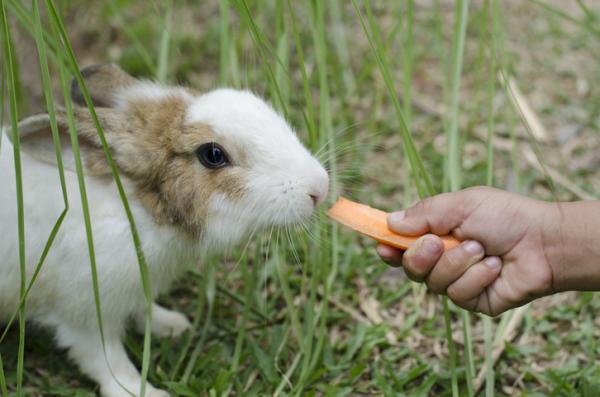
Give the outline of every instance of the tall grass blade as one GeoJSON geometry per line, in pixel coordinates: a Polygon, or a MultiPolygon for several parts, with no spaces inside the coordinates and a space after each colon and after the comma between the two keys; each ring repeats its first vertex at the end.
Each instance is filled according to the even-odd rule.
{"type": "Polygon", "coordinates": [[[356,0],[352,0],[356,13],[359,18],[363,30],[376,59],[381,74],[383,78],[395,111],[399,124],[405,154],[409,159],[414,181],[420,197],[430,196],[435,193],[432,183],[413,141],[405,121],[401,106],[398,99],[390,70],[389,63],[386,56],[379,32],[378,25],[373,16],[369,0],[365,0],[364,4],[367,14],[368,26],[356,0]]]}
{"type": "MultiPolygon", "coordinates": [[[[275,79],[281,91],[281,97],[284,104],[284,108],[290,108],[290,80],[288,75],[289,63],[289,43],[287,27],[285,19],[284,9],[285,3],[280,0],[275,3],[276,32],[277,41],[276,46],[276,58],[280,61],[275,64],[275,79]]],[[[275,89],[274,85],[271,90],[275,89]]]]}
{"type": "Polygon", "coordinates": [[[204,289],[206,296],[207,307],[207,312],[204,324],[202,329],[200,338],[190,356],[180,381],[182,383],[187,384],[191,376],[195,366],[203,350],[208,333],[208,331],[212,325],[212,320],[214,308],[215,294],[216,289],[215,268],[213,263],[209,263],[206,268],[204,289]]]}
{"type": "Polygon", "coordinates": [[[172,24],[173,4],[172,0],[167,0],[165,4],[166,11],[163,23],[159,52],[157,70],[157,79],[161,82],[166,83],[168,75],[168,63],[170,50],[171,34],[172,24]]]}
{"type": "MultiPolygon", "coordinates": [[[[5,107],[6,83],[7,78],[5,72],[5,62],[0,62],[0,76],[2,76],[2,80],[0,88],[0,134],[3,134],[2,126],[4,125],[5,107]]],[[[6,378],[3,365],[2,355],[0,353],[0,393],[2,393],[2,397],[8,397],[8,392],[7,387],[6,378]]],[[[2,35],[2,39],[0,42],[2,54],[4,54],[5,41],[4,38],[4,32],[2,35]]],[[[0,136],[0,152],[1,154],[2,142],[2,136],[0,136]]],[[[0,338],[0,345],[2,342],[2,338],[0,338]]],[[[10,328],[7,325],[6,329],[10,328]]]]}
{"type": "Polygon", "coordinates": [[[484,338],[484,346],[485,356],[484,360],[485,370],[485,397],[494,397],[494,383],[495,381],[494,364],[492,353],[493,353],[493,342],[492,323],[492,319],[488,316],[483,316],[484,338]]]}
{"type": "Polygon", "coordinates": [[[309,79],[305,63],[304,53],[300,33],[297,26],[296,19],[291,0],[288,0],[288,8],[290,15],[291,24],[298,60],[300,70],[302,79],[302,83],[304,98],[304,107],[303,114],[306,127],[308,131],[309,143],[309,147],[315,152],[319,147],[316,124],[315,112],[314,107],[309,79]]]}
{"type": "MultiPolygon", "coordinates": [[[[144,395],[150,360],[152,309],[152,303],[153,299],[148,271],[137,227],[121,181],[117,167],[113,159],[86,85],[77,63],[62,20],[51,0],[46,0],[46,5],[50,14],[51,21],[59,36],[66,54],[66,60],[70,66],[80,87],[91,116],[98,133],[99,138],[121,200],[129,223],[138,261],[146,306],[146,318],[141,376],[142,380],[140,395],[144,395]]],[[[86,208],[84,212],[92,269],[97,315],[102,341],[104,348],[104,333],[102,325],[102,316],[99,295],[98,282],[90,220],[82,168],[78,148],[78,144],[73,121],[72,106],[68,95],[69,91],[64,74],[61,67],[61,82],[63,90],[69,119],[69,128],[75,157],[82,200],[82,205],[86,208]]]]}
{"type": "Polygon", "coordinates": [[[34,0],[32,3],[32,11],[34,19],[33,29],[34,37],[38,51],[42,84],[46,105],[50,120],[50,124],[55,151],[59,176],[61,190],[65,207],[57,219],[51,231],[42,251],[41,256],[27,286],[25,293],[21,299],[17,310],[10,318],[6,324],[4,332],[0,337],[0,344],[3,341],[12,323],[18,314],[18,310],[25,304],[26,299],[38,276],[58,232],[63,222],[69,208],[59,136],[49,70],[46,51],[45,42],[43,35],[38,3],[34,0]]]}
{"type": "MultiPolygon", "coordinates": [[[[487,142],[487,148],[486,183],[489,187],[494,185],[494,152],[493,148],[494,130],[494,122],[495,118],[494,109],[494,101],[496,82],[496,52],[495,39],[497,27],[496,6],[492,5],[491,7],[488,7],[491,17],[489,32],[488,46],[489,50],[489,63],[488,67],[489,71],[487,79],[487,102],[488,112],[487,125],[488,129],[487,142]]],[[[495,3],[497,1],[491,0],[495,3]]]]}
{"type": "MultiPolygon", "coordinates": [[[[494,109],[494,101],[496,82],[496,42],[495,38],[498,36],[499,28],[497,13],[497,9],[498,5],[496,0],[486,0],[484,19],[488,21],[487,26],[487,48],[489,48],[488,63],[487,92],[488,126],[487,148],[486,183],[489,187],[494,185],[494,152],[493,147],[495,114],[494,109]]],[[[494,393],[494,384],[495,380],[494,365],[492,354],[493,347],[492,320],[489,316],[482,316],[484,329],[484,348],[485,356],[484,360],[485,372],[485,397],[493,397],[494,393]]]]}
{"type": "Polygon", "coordinates": [[[149,52],[131,28],[131,24],[126,22],[123,16],[123,13],[115,2],[115,0],[108,0],[107,4],[108,4],[111,10],[111,15],[122,29],[124,34],[128,37],[143,63],[145,67],[149,70],[152,75],[158,75],[156,66],[149,52]]]}
{"type": "MultiPolygon", "coordinates": [[[[276,96],[273,99],[278,102],[284,115],[289,118],[289,113],[282,96],[282,92],[279,86],[267,54],[267,50],[273,56],[274,52],[258,28],[250,12],[250,10],[245,0],[233,0],[239,13],[249,26],[249,30],[260,58],[266,67],[267,77],[269,81],[273,86],[273,90],[276,96]]],[[[275,55],[276,62],[282,62],[276,57],[275,55]]]]}
{"type": "Polygon", "coordinates": [[[0,392],[2,395],[2,397],[9,397],[8,390],[5,375],[3,364],[2,356],[0,353],[0,392]]]}
{"type": "Polygon", "coordinates": [[[340,0],[331,0],[327,3],[329,6],[329,12],[332,22],[332,27],[330,30],[332,37],[332,44],[339,59],[339,67],[341,68],[342,80],[344,88],[344,92],[347,97],[354,95],[356,88],[356,79],[353,71],[350,53],[348,47],[348,31],[343,22],[344,15],[342,7],[340,5],[340,0]]]}
{"type": "Polygon", "coordinates": [[[584,12],[585,16],[585,20],[581,20],[571,15],[555,6],[549,4],[545,1],[541,0],[530,0],[534,3],[540,6],[548,12],[557,16],[573,24],[583,28],[587,30],[591,33],[595,35],[600,36],[600,26],[597,19],[591,10],[584,5],[578,0],[580,7],[584,12]],[[591,14],[593,18],[590,18],[590,14],[588,14],[588,9],[591,14]]]}
{"type": "Polygon", "coordinates": [[[459,105],[460,101],[459,94],[463,60],[465,38],[468,15],[468,0],[459,0],[456,2],[455,23],[453,46],[451,57],[451,65],[452,69],[451,80],[450,107],[448,138],[448,162],[447,166],[449,172],[450,190],[455,191],[459,190],[461,186],[461,158],[460,137],[458,132],[459,114],[459,105]]]}
{"type": "MultiPolygon", "coordinates": [[[[327,144],[327,164],[329,168],[331,197],[336,198],[339,194],[337,161],[336,156],[335,141],[333,131],[333,122],[331,113],[330,92],[327,70],[327,61],[328,57],[325,24],[324,6],[322,2],[317,0],[311,2],[313,17],[313,42],[315,48],[319,86],[319,140],[322,146],[327,144]]],[[[326,327],[328,316],[328,308],[327,301],[338,270],[338,229],[336,224],[330,224],[330,244],[329,257],[325,257],[322,261],[312,260],[312,273],[313,279],[310,286],[310,297],[309,302],[310,308],[316,308],[316,301],[318,285],[318,280],[323,283],[322,303],[317,314],[318,320],[317,339],[308,368],[309,372],[315,371],[327,337],[326,327]]],[[[307,321],[309,328],[308,335],[313,336],[312,323],[307,321]]],[[[303,372],[301,376],[302,381],[307,381],[308,372],[303,372]]]]}
{"type": "MultiPolygon", "coordinates": [[[[402,58],[403,62],[403,108],[406,125],[408,130],[412,131],[412,89],[414,65],[414,50],[413,46],[414,40],[414,0],[408,0],[405,2],[407,7],[404,18],[405,32],[402,39],[403,47],[403,54],[402,58]]],[[[404,203],[408,204],[412,202],[412,191],[408,184],[404,190],[404,203]]],[[[406,175],[405,180],[409,180],[411,167],[407,156],[404,160],[406,165],[404,171],[406,175]]]]}
{"type": "Polygon", "coordinates": [[[227,85],[229,81],[229,61],[231,52],[233,48],[230,32],[230,8],[228,0],[218,0],[219,8],[219,38],[220,42],[219,51],[219,84],[223,86],[227,85]]]}
{"type": "MultiPolygon", "coordinates": [[[[447,135],[447,139],[448,143],[447,148],[448,153],[447,156],[448,162],[447,166],[450,186],[450,191],[458,191],[461,187],[461,139],[458,130],[459,116],[460,88],[466,31],[468,16],[468,0],[457,0],[455,8],[455,17],[453,41],[453,47],[450,55],[451,59],[451,89],[449,98],[450,102],[449,129],[447,135]]],[[[467,392],[468,397],[473,395],[474,364],[472,346],[470,313],[461,309],[461,314],[463,326],[464,351],[465,355],[465,376],[467,392]]],[[[452,374],[454,386],[456,374],[454,371],[452,374]]],[[[453,393],[457,390],[453,387],[453,393]]]]}
{"type": "MultiPolygon", "coordinates": [[[[20,153],[20,139],[18,129],[18,123],[19,117],[17,101],[17,86],[16,61],[14,57],[14,49],[4,2],[0,2],[0,19],[3,34],[4,68],[8,85],[10,113],[11,119],[13,150],[15,173],[17,204],[17,213],[19,248],[20,299],[23,303],[26,290],[25,233],[23,195],[22,168],[20,153]]],[[[17,369],[17,378],[16,393],[18,397],[23,395],[22,385],[23,381],[24,365],[25,331],[25,323],[26,307],[24,303],[19,308],[19,339],[17,369]]]]}

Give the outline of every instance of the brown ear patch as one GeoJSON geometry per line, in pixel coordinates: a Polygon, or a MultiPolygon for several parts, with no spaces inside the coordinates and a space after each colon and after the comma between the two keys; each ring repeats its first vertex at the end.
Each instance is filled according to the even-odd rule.
{"type": "MultiPolygon", "coordinates": [[[[19,124],[19,132],[22,151],[31,157],[39,161],[55,165],[57,164],[56,151],[53,141],[49,114],[36,114],[23,119],[19,124]]],[[[84,164],[85,173],[89,175],[101,175],[111,173],[108,164],[100,147],[94,142],[95,136],[89,139],[89,134],[81,134],[78,139],[80,155],[84,164]]],[[[65,170],[76,172],[75,159],[71,144],[65,111],[59,107],[55,112],[58,130],[58,136],[63,166],[65,170]]],[[[75,113],[76,127],[80,132],[94,127],[91,121],[82,116],[83,112],[78,109],[75,113]]]]}
{"type": "MultiPolygon", "coordinates": [[[[197,159],[195,151],[201,144],[219,139],[209,125],[199,123],[184,124],[190,98],[180,95],[167,95],[158,98],[130,100],[125,106],[117,108],[97,107],[96,111],[113,158],[123,176],[134,184],[136,196],[158,224],[169,225],[179,229],[191,239],[198,239],[202,235],[208,216],[210,198],[220,194],[231,202],[241,202],[246,192],[247,176],[243,153],[237,153],[236,163],[219,169],[206,169],[197,159]]],[[[87,108],[76,107],[74,115],[86,175],[110,175],[110,169],[101,145],[98,133],[87,108]]],[[[20,131],[22,142],[36,153],[51,162],[55,157],[47,115],[38,115],[23,121],[20,131]]],[[[64,109],[59,109],[56,113],[59,124],[65,167],[74,170],[74,164],[64,109]]],[[[219,141],[225,148],[234,146],[236,142],[219,141]]]]}
{"type": "MultiPolygon", "coordinates": [[[[114,64],[99,64],[88,66],[81,70],[81,73],[94,105],[101,107],[110,107],[115,106],[116,92],[136,84],[138,80],[128,74],[114,64]]],[[[85,100],[78,81],[74,78],[71,83],[71,96],[74,102],[82,106],[86,106],[85,100]]]]}

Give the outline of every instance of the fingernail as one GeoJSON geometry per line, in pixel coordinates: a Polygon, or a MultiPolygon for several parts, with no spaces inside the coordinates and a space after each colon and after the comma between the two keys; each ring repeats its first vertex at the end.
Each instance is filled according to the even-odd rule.
{"type": "Polygon", "coordinates": [[[399,212],[394,212],[389,215],[388,218],[388,223],[391,224],[396,224],[402,222],[403,219],[404,221],[405,216],[405,212],[403,211],[397,211],[399,212]]]}
{"type": "Polygon", "coordinates": [[[484,261],[485,264],[490,268],[494,270],[496,270],[501,267],[501,259],[495,256],[490,256],[492,257],[487,257],[484,261]]]}
{"type": "Polygon", "coordinates": [[[483,253],[483,248],[481,244],[479,242],[471,240],[472,241],[467,241],[463,243],[463,248],[470,254],[475,255],[479,255],[483,253]]]}
{"type": "Polygon", "coordinates": [[[424,251],[426,255],[430,256],[439,255],[441,252],[441,245],[437,239],[431,238],[424,238],[421,245],[422,250],[424,251]]]}
{"type": "Polygon", "coordinates": [[[384,248],[380,248],[380,246],[377,246],[376,249],[377,254],[379,255],[384,262],[387,262],[391,260],[392,258],[392,257],[388,255],[384,248]]]}

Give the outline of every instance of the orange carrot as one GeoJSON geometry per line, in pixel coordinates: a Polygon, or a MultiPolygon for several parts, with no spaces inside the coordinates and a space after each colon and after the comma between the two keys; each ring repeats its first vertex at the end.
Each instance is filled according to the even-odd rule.
{"type": "MultiPolygon", "coordinates": [[[[398,234],[391,231],[387,225],[387,219],[388,213],[368,206],[363,204],[357,203],[342,197],[328,210],[327,215],[338,222],[364,235],[374,239],[379,242],[400,249],[405,250],[411,246],[420,236],[407,236],[398,234]]],[[[446,250],[456,246],[461,242],[451,235],[440,236],[444,244],[446,250]]]]}

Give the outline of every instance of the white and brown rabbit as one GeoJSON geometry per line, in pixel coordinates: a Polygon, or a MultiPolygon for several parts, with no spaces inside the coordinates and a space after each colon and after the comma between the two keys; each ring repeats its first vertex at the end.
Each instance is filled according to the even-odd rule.
{"type": "MultiPolygon", "coordinates": [[[[248,91],[218,89],[201,95],[183,87],[170,87],[133,78],[113,64],[87,67],[83,73],[112,154],[120,172],[140,235],[149,270],[154,297],[168,291],[174,280],[185,272],[185,265],[196,262],[209,252],[222,252],[260,227],[293,223],[307,219],[328,192],[328,176],[323,167],[302,145],[286,121],[266,103],[248,91]]],[[[138,263],[128,222],[87,107],[75,107],[75,120],[84,164],[97,266],[106,345],[106,360],[99,335],[84,221],[64,110],[56,112],[61,135],[70,208],[37,280],[26,301],[27,319],[55,330],[58,343],[87,375],[99,383],[102,397],[138,396],[141,382],[140,374],[127,356],[121,340],[128,320],[133,319],[143,331],[145,305],[138,263]]],[[[64,207],[47,114],[30,116],[18,124],[22,150],[25,229],[25,257],[28,281],[32,275],[50,231],[64,207]]],[[[6,132],[1,135],[0,174],[0,322],[5,321],[17,308],[19,300],[19,245],[13,148],[6,132]]],[[[185,316],[154,304],[152,330],[156,336],[177,336],[191,326],[185,316]]],[[[166,392],[147,385],[145,397],[169,396],[166,392]]],[[[74,83],[72,95],[76,103],[83,104],[80,88],[74,83]]]]}

